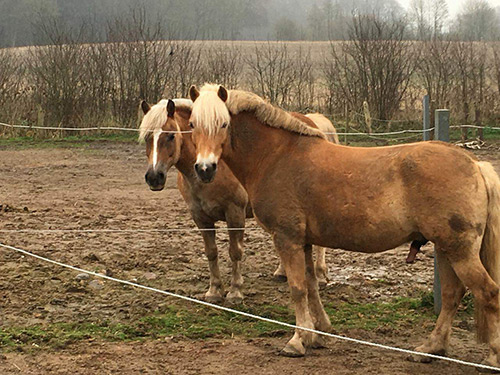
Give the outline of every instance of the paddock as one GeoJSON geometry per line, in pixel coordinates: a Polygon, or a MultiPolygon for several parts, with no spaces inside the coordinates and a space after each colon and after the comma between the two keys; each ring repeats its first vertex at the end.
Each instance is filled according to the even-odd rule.
{"type": "MultiPolygon", "coordinates": [[[[90,370],[113,373],[128,370],[137,373],[209,373],[236,370],[242,374],[261,373],[288,373],[292,371],[312,373],[408,373],[431,374],[437,373],[475,374],[474,368],[438,361],[428,365],[406,361],[405,355],[334,340],[329,340],[328,349],[314,350],[301,360],[277,356],[283,340],[292,331],[276,326],[267,326],[138,289],[85,276],[0,249],[0,316],[1,336],[0,373],[5,374],[33,373],[42,374],[84,373],[90,370]],[[207,321],[214,326],[207,330],[207,321]]],[[[47,146],[8,143],[0,145],[0,218],[1,242],[92,271],[197,298],[204,294],[209,274],[200,238],[176,186],[176,172],[169,173],[165,192],[150,192],[143,179],[146,163],[143,146],[130,142],[102,142],[52,143],[47,146]],[[20,229],[60,229],[147,229],[192,228],[183,232],[15,232],[20,229]]],[[[405,264],[408,245],[386,253],[370,255],[331,250],[327,252],[330,283],[321,293],[331,315],[335,333],[379,343],[410,349],[428,335],[435,321],[431,305],[424,304],[432,289],[433,271],[433,246],[425,245],[414,264],[405,264]]],[[[293,323],[287,284],[276,283],[271,277],[278,261],[270,238],[252,220],[247,222],[243,268],[245,301],[241,309],[293,323]]],[[[486,346],[476,344],[471,314],[463,308],[455,322],[450,356],[479,363],[487,352],[486,346]]],[[[499,142],[474,152],[479,158],[493,163],[500,173],[499,142]]],[[[226,250],[228,234],[221,230],[217,235],[222,241],[219,251],[222,274],[227,285],[230,261],[226,250]]]]}

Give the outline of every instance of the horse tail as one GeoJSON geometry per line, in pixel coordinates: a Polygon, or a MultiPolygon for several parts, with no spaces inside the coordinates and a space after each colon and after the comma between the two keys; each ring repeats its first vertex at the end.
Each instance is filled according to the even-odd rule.
{"type": "Polygon", "coordinates": [[[336,130],[332,122],[325,116],[319,113],[311,113],[304,115],[314,122],[318,129],[327,134],[326,135],[328,140],[333,143],[338,144],[340,143],[336,130]]]}
{"type": "MultiPolygon", "coordinates": [[[[481,260],[488,273],[495,283],[500,286],[500,178],[491,164],[487,162],[477,162],[484,180],[486,186],[488,198],[487,217],[486,226],[482,242],[480,253],[481,260]]],[[[489,338],[488,325],[482,307],[476,306],[476,317],[478,340],[481,342],[488,342],[489,338]]]]}

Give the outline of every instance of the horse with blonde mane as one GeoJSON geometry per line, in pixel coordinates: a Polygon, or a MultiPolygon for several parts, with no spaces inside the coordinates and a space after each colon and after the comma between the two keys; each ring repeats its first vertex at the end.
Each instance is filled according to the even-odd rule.
{"type": "MultiPolygon", "coordinates": [[[[435,327],[427,341],[415,349],[420,352],[444,355],[448,347],[453,318],[467,287],[472,291],[476,301],[478,338],[489,344],[490,352],[485,362],[493,366],[499,366],[500,193],[500,180],[491,164],[479,161],[467,151],[439,142],[424,142],[394,146],[369,148],[347,147],[327,142],[323,133],[300,122],[284,111],[268,103],[253,93],[235,90],[229,91],[219,85],[207,85],[200,90],[192,87],[189,94],[194,102],[190,120],[197,154],[195,169],[201,180],[209,183],[218,171],[221,158],[246,189],[257,221],[271,235],[287,274],[298,326],[328,331],[331,324],[321,302],[312,257],[312,245],[369,253],[381,252],[411,241],[432,241],[435,245],[442,291],[442,308],[435,327]]],[[[291,356],[303,356],[307,347],[322,345],[319,335],[298,329],[281,353],[291,356]]]]}
{"type": "MultiPolygon", "coordinates": [[[[209,288],[205,295],[205,299],[212,302],[221,302],[225,297],[218,264],[218,253],[214,230],[216,221],[226,221],[229,228],[244,228],[246,218],[253,217],[247,193],[229,169],[222,162],[219,166],[219,173],[212,184],[203,184],[196,176],[193,168],[196,158],[194,146],[191,139],[189,123],[192,103],[189,99],[160,100],[156,105],[150,106],[145,100],[141,104],[144,116],[140,126],[140,139],[145,141],[148,160],[148,168],[145,178],[152,191],[163,190],[168,172],[173,165],[178,169],[177,185],[198,228],[206,230],[201,233],[204,241],[205,251],[209,263],[210,279],[209,288]]],[[[241,273],[241,260],[243,252],[243,230],[230,230],[229,235],[229,252],[232,263],[232,271],[231,286],[226,298],[230,303],[239,303],[243,297],[241,290],[243,279],[241,273]]],[[[324,116],[317,114],[304,115],[296,114],[294,115],[314,128],[316,123],[331,136],[336,136],[334,125],[324,116]]],[[[320,284],[327,285],[327,269],[324,248],[316,247],[316,271],[319,275],[320,284]]],[[[286,274],[281,262],[273,276],[278,280],[286,282],[286,274]]]]}

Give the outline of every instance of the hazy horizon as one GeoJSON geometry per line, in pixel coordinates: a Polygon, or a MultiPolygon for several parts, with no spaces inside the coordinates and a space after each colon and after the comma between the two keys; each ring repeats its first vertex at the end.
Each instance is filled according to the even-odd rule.
{"type": "MultiPolygon", "coordinates": [[[[447,0],[449,12],[451,17],[455,16],[461,9],[463,5],[467,0],[447,0]]],[[[408,9],[410,4],[412,0],[398,0],[402,6],[406,9],[408,9]]],[[[493,7],[495,7],[500,6],[500,0],[487,0],[488,3],[493,7]]]]}

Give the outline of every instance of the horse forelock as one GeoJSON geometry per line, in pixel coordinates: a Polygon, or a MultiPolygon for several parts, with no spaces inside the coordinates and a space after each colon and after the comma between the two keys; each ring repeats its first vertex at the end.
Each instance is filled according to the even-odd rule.
{"type": "Polygon", "coordinates": [[[215,134],[217,130],[221,128],[224,123],[230,123],[230,114],[226,105],[220,98],[217,93],[220,85],[206,84],[201,88],[200,93],[193,105],[191,118],[195,125],[207,130],[208,134],[215,134]]]}
{"type": "MultiPolygon", "coordinates": [[[[139,129],[139,140],[144,141],[147,135],[154,133],[162,129],[167,122],[168,118],[167,113],[167,107],[168,99],[163,99],[160,101],[151,107],[151,108],[144,116],[139,129]]],[[[185,108],[191,110],[193,103],[190,99],[177,98],[173,100],[177,108],[185,108]]],[[[177,131],[180,131],[178,124],[176,124],[177,131]]]]}

